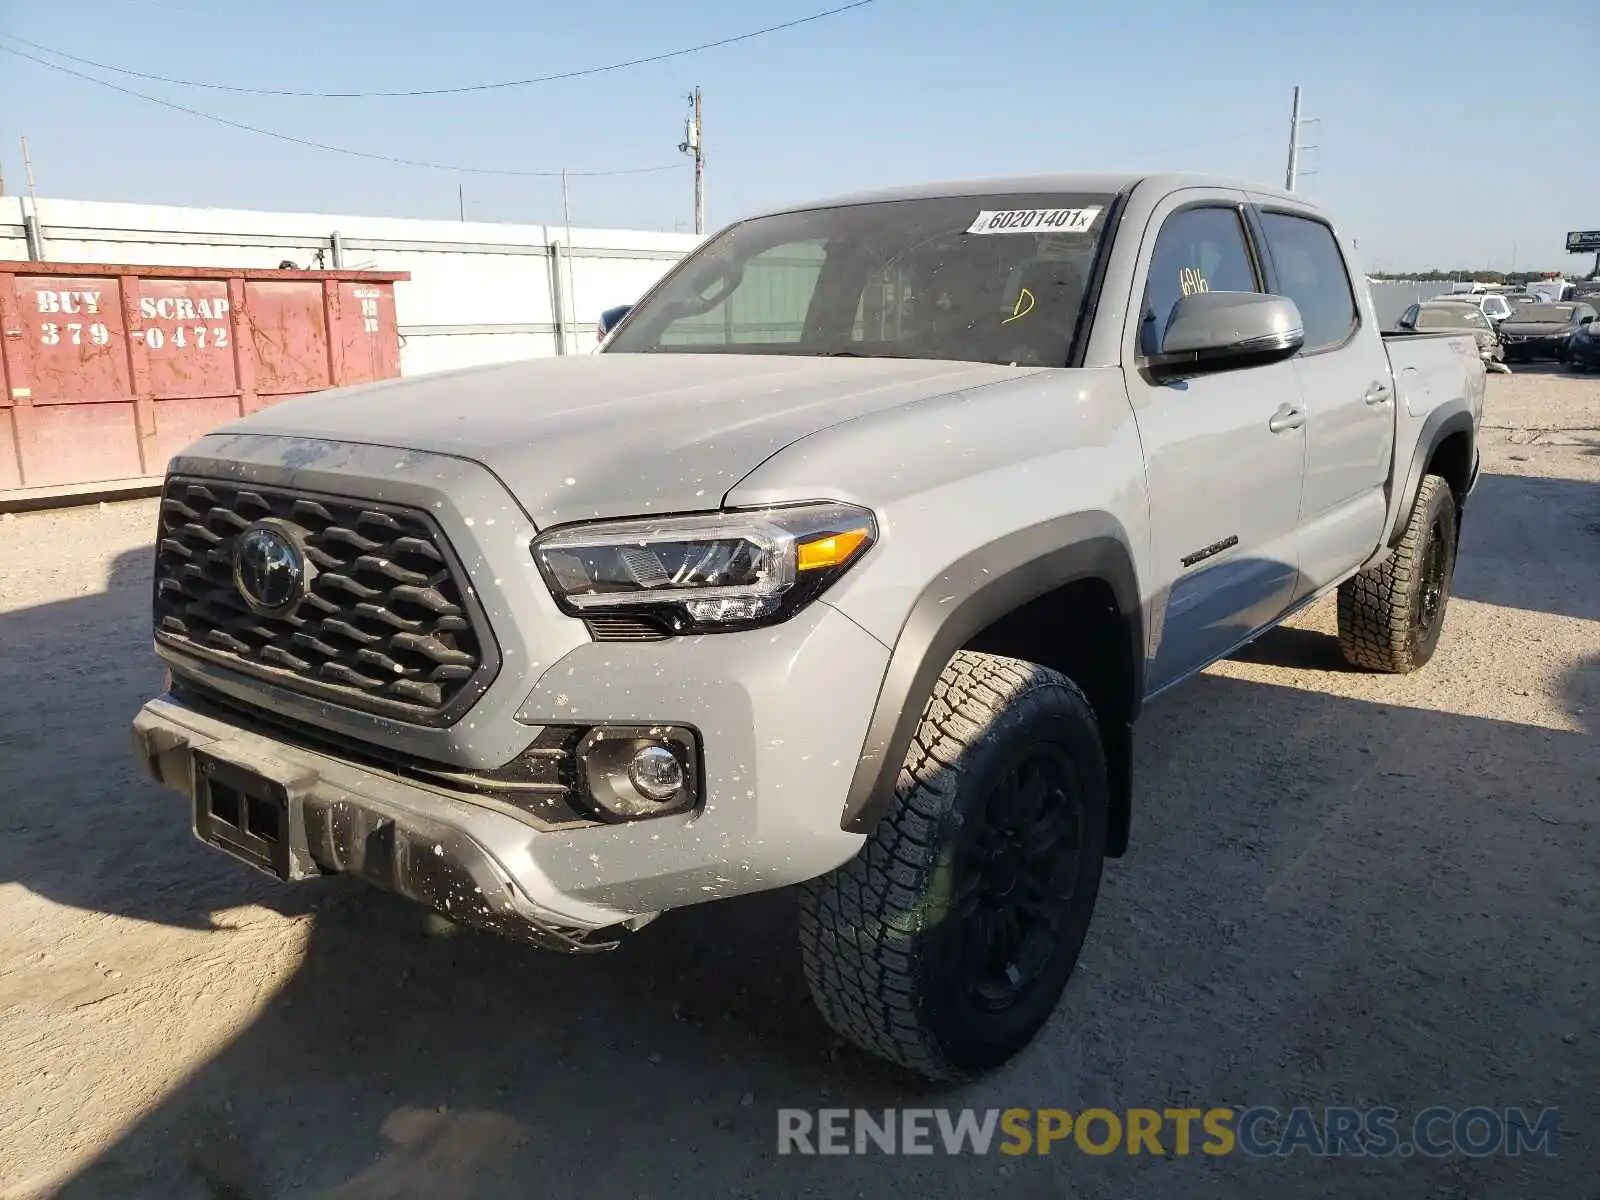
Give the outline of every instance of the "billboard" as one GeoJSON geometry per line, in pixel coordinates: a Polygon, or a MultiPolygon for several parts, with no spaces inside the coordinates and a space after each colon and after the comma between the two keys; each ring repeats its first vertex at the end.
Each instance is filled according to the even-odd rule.
{"type": "Polygon", "coordinates": [[[1566,249],[1568,253],[1580,253],[1592,251],[1600,252],[1600,230],[1568,232],[1566,236],[1566,249]]]}

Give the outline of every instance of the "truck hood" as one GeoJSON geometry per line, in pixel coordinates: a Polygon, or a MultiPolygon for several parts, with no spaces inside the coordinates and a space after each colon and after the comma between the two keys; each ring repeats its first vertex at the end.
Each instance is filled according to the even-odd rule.
{"type": "Polygon", "coordinates": [[[531,360],[338,389],[281,402],[216,431],[371,444],[454,456],[479,462],[498,476],[540,528],[576,520],[714,509],[737,481],[775,453],[810,433],[885,409],[1037,373],[1037,368],[926,360],[670,353],[664,354],[606,354],[531,360]]]}

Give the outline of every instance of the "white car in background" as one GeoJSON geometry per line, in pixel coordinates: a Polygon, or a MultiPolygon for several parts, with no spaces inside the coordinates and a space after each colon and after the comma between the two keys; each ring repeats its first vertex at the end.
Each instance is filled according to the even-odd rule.
{"type": "Polygon", "coordinates": [[[1512,306],[1505,296],[1495,293],[1454,293],[1433,298],[1429,303],[1439,302],[1460,303],[1474,307],[1496,326],[1512,314],[1512,306]]]}

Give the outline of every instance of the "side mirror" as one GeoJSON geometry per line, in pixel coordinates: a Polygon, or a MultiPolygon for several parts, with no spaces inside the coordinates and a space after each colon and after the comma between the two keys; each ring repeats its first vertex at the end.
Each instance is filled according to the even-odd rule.
{"type": "Polygon", "coordinates": [[[1304,345],[1304,324],[1296,304],[1286,296],[1244,292],[1199,292],[1179,299],[1171,312],[1158,354],[1150,358],[1149,369],[1158,376],[1190,375],[1238,367],[1264,365],[1291,357],[1304,345]]]}
{"type": "Polygon", "coordinates": [[[601,314],[598,329],[598,336],[603,339],[613,330],[631,310],[632,305],[621,305],[606,310],[601,314]]]}

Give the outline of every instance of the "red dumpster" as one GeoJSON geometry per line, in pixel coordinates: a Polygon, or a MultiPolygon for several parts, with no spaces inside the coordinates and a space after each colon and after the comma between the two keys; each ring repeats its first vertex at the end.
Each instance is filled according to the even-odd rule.
{"type": "Polygon", "coordinates": [[[280,400],[325,388],[398,376],[399,352],[393,284],[410,278],[406,272],[276,270],[0,262],[0,507],[57,497],[135,490],[159,480],[171,455],[211,428],[280,400]]]}

